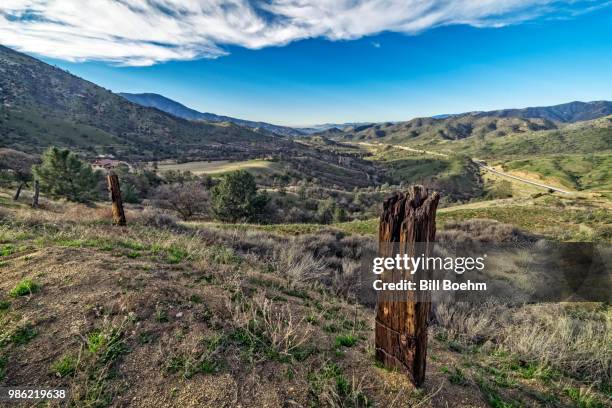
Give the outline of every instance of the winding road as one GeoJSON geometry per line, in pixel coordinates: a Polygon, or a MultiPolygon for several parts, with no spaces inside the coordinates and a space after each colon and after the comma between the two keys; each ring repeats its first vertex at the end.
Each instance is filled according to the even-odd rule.
{"type": "MultiPolygon", "coordinates": [[[[509,178],[528,184],[565,194],[573,194],[570,192],[556,187],[543,184],[512,175],[495,169],[489,166],[482,160],[471,158],[472,161],[481,168],[485,170],[503,177],[509,178]]],[[[399,149],[424,154],[426,154],[443,157],[449,157],[449,155],[447,154],[436,152],[411,148],[406,146],[398,145],[375,143],[359,142],[358,145],[373,146],[379,146],[384,145],[393,147],[399,149]]]]}

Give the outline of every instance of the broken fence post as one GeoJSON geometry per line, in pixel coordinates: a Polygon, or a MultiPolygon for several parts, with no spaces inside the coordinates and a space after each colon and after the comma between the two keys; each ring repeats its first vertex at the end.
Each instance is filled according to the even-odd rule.
{"type": "Polygon", "coordinates": [[[39,199],[40,185],[38,180],[35,180],[34,183],[34,193],[31,206],[34,208],[38,208],[39,204],[39,199]]]}
{"type": "MultiPolygon", "coordinates": [[[[387,367],[399,369],[407,373],[414,384],[419,387],[424,383],[425,377],[427,346],[427,327],[431,306],[430,293],[420,293],[418,300],[412,292],[401,292],[401,298],[390,298],[379,294],[377,305],[375,327],[375,340],[376,358],[387,367]]],[[[379,227],[379,257],[394,257],[396,253],[415,256],[415,247],[424,248],[428,253],[435,239],[436,227],[435,220],[436,210],[440,196],[437,192],[430,193],[422,186],[417,185],[411,187],[407,193],[396,193],[384,201],[379,227]]],[[[397,270],[386,276],[398,276],[397,270]]]]}
{"type": "Polygon", "coordinates": [[[123,207],[120,188],[118,176],[115,174],[109,174],[107,178],[108,184],[108,188],[110,193],[112,204],[113,224],[120,226],[126,226],[126,220],[123,207]]]}

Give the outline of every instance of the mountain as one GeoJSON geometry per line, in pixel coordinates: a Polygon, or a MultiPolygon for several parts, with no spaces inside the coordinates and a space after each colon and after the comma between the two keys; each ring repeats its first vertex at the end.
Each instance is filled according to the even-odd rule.
{"type": "Polygon", "coordinates": [[[146,107],[152,107],[181,118],[194,121],[199,120],[214,122],[230,122],[238,125],[256,129],[262,129],[283,136],[302,136],[304,133],[296,129],[289,127],[274,125],[269,123],[244,120],[231,117],[218,115],[211,113],[203,113],[187,107],[178,102],[158,94],[152,93],[142,93],[138,94],[126,93],[117,93],[130,101],[146,107]]]}
{"type": "MultiPolygon", "coordinates": [[[[455,114],[442,114],[400,122],[364,122],[337,124],[328,123],[297,129],[306,134],[324,134],[329,130],[335,128],[342,130],[351,138],[361,138],[380,137],[384,134],[400,132],[404,129],[414,130],[422,124],[429,126],[433,124],[442,125],[437,128],[445,138],[460,138],[469,136],[471,132],[469,128],[481,128],[492,127],[497,127],[501,124],[499,134],[522,128],[539,128],[550,129],[556,126],[550,123],[571,123],[601,118],[612,114],[612,101],[601,101],[585,102],[576,101],[568,103],[550,106],[495,110],[491,111],[478,111],[455,114]],[[525,120],[511,120],[504,122],[495,121],[491,118],[512,118],[525,120]],[[448,129],[443,129],[445,123],[449,124],[448,129]],[[449,122],[434,122],[435,120],[447,121],[449,122]],[[534,121],[534,119],[541,119],[544,121],[534,121]],[[473,121],[473,126],[469,125],[473,121]],[[504,129],[507,125],[508,129],[504,129]]],[[[418,133],[427,133],[426,129],[418,133]]]]}
{"type": "Polygon", "coordinates": [[[372,122],[351,122],[345,123],[340,124],[330,123],[320,124],[309,127],[295,128],[304,134],[314,134],[328,131],[329,130],[335,128],[342,130],[349,128],[353,128],[361,126],[368,126],[374,124],[376,124],[372,122]]]}
{"type": "Polygon", "coordinates": [[[551,121],[540,119],[505,118],[465,115],[458,115],[443,119],[425,118],[418,118],[405,122],[395,124],[391,123],[375,124],[353,128],[348,128],[341,133],[334,136],[354,140],[371,140],[382,139],[389,143],[403,143],[416,139],[420,140],[427,139],[457,140],[474,136],[484,136],[488,135],[503,136],[517,132],[555,129],[558,125],[551,121]]]}
{"type": "Polygon", "coordinates": [[[68,147],[90,156],[101,154],[108,154],[131,159],[160,159],[180,156],[185,159],[190,157],[205,158],[239,158],[291,147],[291,143],[265,131],[257,131],[230,123],[189,121],[152,108],[143,107],[90,82],[29,56],[0,45],[0,143],[0,147],[10,148],[28,153],[39,153],[50,145],[68,147]]]}
{"type": "Polygon", "coordinates": [[[520,118],[536,118],[565,123],[572,123],[580,121],[590,120],[610,115],[612,115],[612,102],[608,101],[601,101],[585,102],[576,101],[568,103],[543,107],[530,107],[522,109],[507,109],[484,112],[476,112],[471,114],[478,117],[503,117],[507,118],[511,117],[520,118]]]}
{"type": "Polygon", "coordinates": [[[476,136],[481,138],[488,137],[496,137],[537,131],[558,129],[572,123],[605,117],[612,114],[612,102],[604,101],[595,102],[575,102],[547,107],[537,107],[521,109],[511,109],[483,112],[474,112],[413,119],[405,122],[391,123],[376,123],[354,127],[345,127],[341,133],[330,134],[325,131],[319,133],[330,138],[356,140],[380,140],[389,143],[413,143],[418,144],[458,140],[476,136]]]}

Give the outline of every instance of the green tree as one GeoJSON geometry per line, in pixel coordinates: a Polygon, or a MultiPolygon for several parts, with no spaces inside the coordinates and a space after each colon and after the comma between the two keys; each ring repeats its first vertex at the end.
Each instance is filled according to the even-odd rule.
{"type": "Polygon", "coordinates": [[[64,197],[70,201],[84,202],[97,198],[98,192],[98,184],[100,180],[100,173],[94,172],[90,166],[79,159],[75,153],[55,147],[51,147],[42,154],[42,164],[33,166],[32,170],[35,177],[40,182],[41,190],[47,193],[54,198],[64,197]]]}
{"type": "Polygon", "coordinates": [[[317,207],[316,218],[319,223],[323,224],[327,224],[331,223],[334,219],[334,214],[336,206],[334,201],[330,198],[319,202],[317,207]]]}
{"type": "Polygon", "coordinates": [[[346,212],[344,208],[336,206],[334,210],[333,217],[334,222],[343,222],[347,220],[346,212]]]}
{"type": "Polygon", "coordinates": [[[228,174],[224,176],[220,183],[213,187],[212,192],[212,208],[214,216],[222,221],[235,222],[239,220],[244,220],[251,221],[256,219],[263,211],[269,199],[265,193],[258,193],[254,177],[244,170],[239,170],[228,174]]]}

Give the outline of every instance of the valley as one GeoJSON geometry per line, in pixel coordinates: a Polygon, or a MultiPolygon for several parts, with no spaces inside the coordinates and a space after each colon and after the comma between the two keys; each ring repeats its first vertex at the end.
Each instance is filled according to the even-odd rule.
{"type": "Polygon", "coordinates": [[[374,358],[374,305],[359,297],[364,253],[376,249],[382,203],[391,194],[418,183],[441,194],[436,216],[436,238],[441,242],[471,242],[521,245],[534,242],[583,243],[603,246],[612,243],[612,102],[573,102],[555,106],[466,113],[388,123],[361,123],[298,129],[197,111],[157,94],[118,94],[19,52],[0,45],[0,384],[41,384],[69,389],[68,407],[217,407],[221,406],[434,407],[452,406],[505,408],[527,406],[601,408],[610,405],[612,308],[604,302],[434,304],[428,345],[425,387],[416,388],[406,375],[384,367],[374,358]],[[106,180],[108,174],[117,174],[127,225],[114,226],[106,180]]]}

